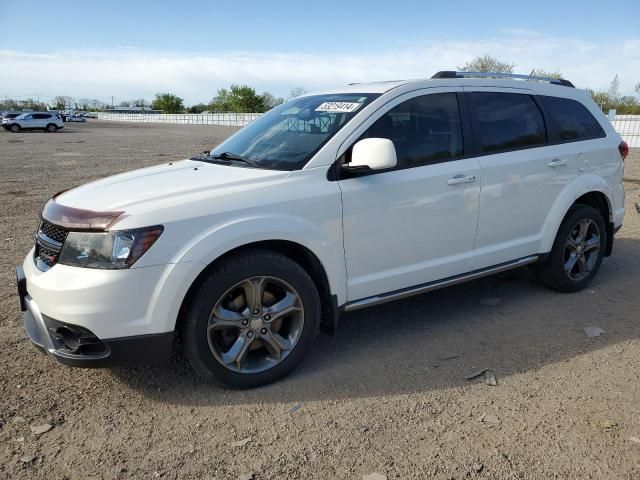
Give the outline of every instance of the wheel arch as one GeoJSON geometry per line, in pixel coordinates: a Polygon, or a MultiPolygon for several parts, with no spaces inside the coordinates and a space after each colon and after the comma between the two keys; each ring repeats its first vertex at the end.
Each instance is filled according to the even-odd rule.
{"type": "Polygon", "coordinates": [[[556,201],[549,214],[543,232],[540,253],[546,253],[550,251],[562,222],[571,208],[577,204],[589,205],[601,212],[606,228],[606,237],[605,256],[609,256],[612,250],[614,229],[613,218],[613,204],[609,187],[602,178],[594,175],[585,175],[577,179],[573,184],[566,188],[556,201]]]}
{"type": "Polygon", "coordinates": [[[175,327],[176,331],[186,312],[187,307],[199,287],[216,267],[229,258],[246,251],[260,249],[279,253],[291,259],[300,265],[310,276],[318,289],[321,301],[321,331],[331,334],[335,332],[339,318],[338,299],[337,295],[332,293],[328,275],[326,269],[318,257],[308,247],[290,240],[272,239],[256,241],[238,246],[227,251],[213,260],[203,268],[191,284],[183,298],[177,315],[175,327]]]}

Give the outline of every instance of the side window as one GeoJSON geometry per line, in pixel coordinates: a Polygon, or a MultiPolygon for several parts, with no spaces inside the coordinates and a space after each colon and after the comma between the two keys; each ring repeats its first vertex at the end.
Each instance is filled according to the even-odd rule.
{"type": "Polygon", "coordinates": [[[571,99],[545,96],[540,96],[539,98],[550,120],[550,127],[561,142],[567,142],[602,138],[607,136],[601,126],[591,113],[579,102],[571,99]]]}
{"type": "Polygon", "coordinates": [[[547,143],[546,131],[542,114],[532,97],[524,94],[488,92],[477,92],[471,94],[475,122],[478,130],[481,151],[485,153],[536,147],[547,143]]]}
{"type": "Polygon", "coordinates": [[[43,114],[33,114],[33,119],[43,119],[48,118],[48,116],[43,114]]]}
{"type": "Polygon", "coordinates": [[[407,168],[446,161],[463,155],[463,143],[461,121],[457,97],[455,93],[425,95],[408,100],[395,107],[380,118],[365,132],[361,138],[387,138],[393,141],[396,150],[398,161],[398,169],[407,168]]]}

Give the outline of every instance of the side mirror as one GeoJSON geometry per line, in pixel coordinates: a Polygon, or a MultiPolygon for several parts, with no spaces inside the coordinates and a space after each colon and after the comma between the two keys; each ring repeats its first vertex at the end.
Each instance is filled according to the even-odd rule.
{"type": "Polygon", "coordinates": [[[397,165],[397,157],[394,145],[391,140],[384,138],[368,138],[359,141],[352,147],[351,162],[344,165],[345,169],[353,171],[366,170],[381,170],[393,168],[397,165]]]}

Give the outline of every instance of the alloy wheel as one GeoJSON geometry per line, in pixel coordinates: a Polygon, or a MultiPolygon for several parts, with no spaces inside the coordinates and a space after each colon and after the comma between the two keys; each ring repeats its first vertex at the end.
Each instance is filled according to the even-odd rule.
{"type": "Polygon", "coordinates": [[[596,222],[590,219],[582,219],[572,228],[565,243],[564,256],[564,268],[565,272],[570,279],[577,282],[582,280],[588,276],[597,263],[600,253],[600,249],[601,237],[599,228],[596,222]]]}
{"type": "Polygon", "coordinates": [[[270,276],[255,276],[241,281],[226,291],[216,303],[210,315],[207,327],[207,340],[212,354],[219,363],[230,370],[242,373],[255,373],[267,370],[282,362],[294,348],[301,336],[304,324],[304,308],[299,294],[290,284],[278,278],[270,276]]]}

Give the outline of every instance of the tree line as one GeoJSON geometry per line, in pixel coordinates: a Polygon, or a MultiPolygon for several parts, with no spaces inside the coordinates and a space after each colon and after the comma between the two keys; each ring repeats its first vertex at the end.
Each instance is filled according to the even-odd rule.
{"type": "MultiPolygon", "coordinates": [[[[254,88],[246,85],[234,84],[227,88],[221,88],[208,103],[198,103],[186,108],[183,99],[171,92],[161,92],[156,94],[154,100],[148,101],[143,98],[119,102],[118,107],[147,107],[167,113],[201,113],[206,111],[228,113],[260,113],[265,112],[285,102],[285,98],[276,96],[266,91],[259,95],[254,88]]],[[[618,114],[640,114],[640,100],[634,96],[620,95],[620,78],[616,74],[607,91],[588,90],[594,100],[605,113],[614,108],[618,114]]],[[[457,68],[461,71],[512,73],[516,65],[485,54],[457,68]]],[[[56,96],[53,100],[51,107],[59,110],[74,109],[89,111],[99,111],[109,109],[114,105],[94,99],[81,98],[77,100],[68,96],[56,96]]],[[[25,100],[6,99],[0,102],[0,110],[27,110],[42,111],[48,108],[47,104],[30,98],[25,100]]],[[[560,72],[551,72],[540,69],[534,69],[530,76],[543,76],[557,78],[564,78],[560,72]]],[[[291,90],[288,99],[295,98],[307,92],[301,87],[291,90]]],[[[635,87],[635,93],[640,94],[640,82],[635,87]]]]}

